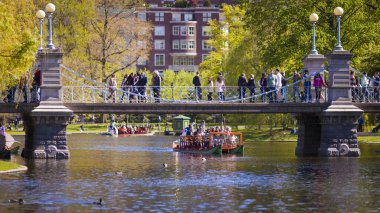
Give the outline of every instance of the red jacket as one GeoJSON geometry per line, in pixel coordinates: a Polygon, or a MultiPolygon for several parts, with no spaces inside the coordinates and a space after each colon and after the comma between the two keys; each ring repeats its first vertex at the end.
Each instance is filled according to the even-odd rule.
{"type": "Polygon", "coordinates": [[[314,86],[316,87],[320,87],[325,86],[322,76],[315,76],[314,79],[314,86]]]}

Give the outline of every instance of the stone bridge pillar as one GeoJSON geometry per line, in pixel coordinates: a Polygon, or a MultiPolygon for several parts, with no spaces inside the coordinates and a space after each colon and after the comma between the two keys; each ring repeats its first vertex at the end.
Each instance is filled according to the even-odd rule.
{"type": "Polygon", "coordinates": [[[296,151],[295,152],[297,156],[314,156],[318,155],[318,150],[320,145],[321,127],[319,117],[317,114],[298,114],[296,116],[298,127],[298,135],[296,151]]]}
{"type": "MultiPolygon", "coordinates": [[[[339,156],[360,156],[360,150],[358,146],[357,135],[357,122],[363,111],[353,105],[351,99],[351,93],[349,71],[349,66],[352,55],[349,51],[342,50],[338,51],[335,50],[327,56],[329,64],[328,97],[328,102],[329,106],[322,112],[318,114],[300,114],[296,116],[298,123],[298,142],[296,150],[296,155],[300,156],[309,155],[315,155],[332,157],[339,156]]],[[[310,67],[314,67],[322,65],[322,59],[317,57],[315,58],[309,56],[304,60],[305,68],[311,70],[310,67]]]]}
{"type": "Polygon", "coordinates": [[[360,156],[360,150],[358,146],[357,135],[357,121],[363,113],[363,111],[352,104],[350,81],[350,62],[352,55],[349,51],[341,50],[335,50],[328,55],[329,67],[329,75],[328,90],[329,98],[328,100],[330,105],[320,114],[321,126],[321,145],[319,149],[319,155],[324,156],[353,156],[355,157],[360,156]]]}
{"type": "Polygon", "coordinates": [[[60,65],[62,61],[63,53],[58,49],[44,49],[39,51],[37,55],[41,70],[41,100],[40,105],[33,110],[30,114],[24,115],[26,126],[26,135],[24,156],[28,158],[44,159],[48,158],[65,159],[69,159],[69,151],[67,146],[66,133],[66,127],[73,114],[73,112],[64,106],[62,100],[60,68],[60,65]]]}

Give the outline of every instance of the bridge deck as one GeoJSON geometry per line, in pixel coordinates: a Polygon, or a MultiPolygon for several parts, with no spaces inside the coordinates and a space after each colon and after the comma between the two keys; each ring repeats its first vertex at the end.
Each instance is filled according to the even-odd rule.
{"type": "MultiPolygon", "coordinates": [[[[123,103],[101,103],[97,104],[87,103],[65,103],[64,105],[76,113],[83,113],[98,114],[102,113],[125,114],[205,114],[243,114],[266,113],[317,113],[322,111],[327,108],[328,104],[324,103],[311,103],[307,104],[303,103],[225,103],[123,103]]],[[[26,113],[31,111],[39,104],[25,104],[21,103],[17,104],[0,103],[0,113],[26,113]]],[[[353,104],[368,113],[373,113],[380,112],[380,103],[355,103],[353,104]]]]}

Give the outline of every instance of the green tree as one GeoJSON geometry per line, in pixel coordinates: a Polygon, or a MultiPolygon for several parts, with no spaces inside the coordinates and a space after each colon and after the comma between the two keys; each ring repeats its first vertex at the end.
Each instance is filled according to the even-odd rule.
{"type": "Polygon", "coordinates": [[[237,78],[241,73],[252,74],[257,74],[262,70],[262,66],[258,56],[258,51],[256,43],[256,36],[244,27],[245,23],[243,19],[245,15],[245,10],[240,6],[223,5],[224,20],[222,21],[214,20],[210,21],[210,26],[211,38],[208,42],[213,47],[213,51],[211,51],[207,58],[201,65],[202,71],[208,71],[214,74],[214,78],[217,72],[223,72],[225,76],[227,85],[236,85],[237,78]]]}
{"type": "Polygon", "coordinates": [[[245,23],[245,28],[258,37],[257,44],[260,50],[260,58],[266,67],[282,67],[288,69],[296,67],[302,67],[301,61],[302,57],[308,54],[311,48],[311,24],[309,21],[309,14],[316,13],[320,16],[317,25],[317,49],[320,54],[327,54],[333,49],[337,42],[336,35],[336,18],[333,14],[334,7],[341,6],[345,11],[341,21],[342,42],[343,48],[350,51],[354,54],[353,63],[356,68],[374,70],[380,67],[378,58],[380,41],[379,27],[379,2],[375,0],[358,0],[354,1],[326,0],[315,1],[309,0],[294,1],[282,0],[264,0],[260,1],[244,2],[244,8],[246,8],[245,23]]]}
{"type": "Polygon", "coordinates": [[[37,29],[35,26],[34,21],[36,21],[34,7],[32,0],[24,0],[20,1],[8,0],[2,0],[0,3],[0,43],[1,41],[0,50],[0,75],[1,77],[0,90],[4,89],[8,86],[17,84],[20,78],[25,75],[32,64],[34,60],[37,47],[37,29]]]}

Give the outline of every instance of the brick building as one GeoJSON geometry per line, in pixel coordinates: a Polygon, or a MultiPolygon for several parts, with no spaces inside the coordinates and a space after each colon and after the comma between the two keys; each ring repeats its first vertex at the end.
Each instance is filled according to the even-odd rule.
{"type": "Polygon", "coordinates": [[[139,19],[149,21],[153,24],[152,48],[148,59],[143,59],[139,60],[137,66],[139,70],[145,68],[151,71],[158,70],[160,73],[167,69],[177,71],[183,70],[190,71],[197,71],[201,62],[207,57],[212,48],[206,41],[210,38],[210,28],[208,23],[211,19],[215,19],[221,21],[223,18],[220,7],[221,3],[232,3],[229,1],[222,1],[214,0],[210,7],[203,7],[203,1],[197,2],[197,6],[182,8],[171,6],[175,1],[169,1],[147,0],[147,7],[137,13],[139,19]]]}

